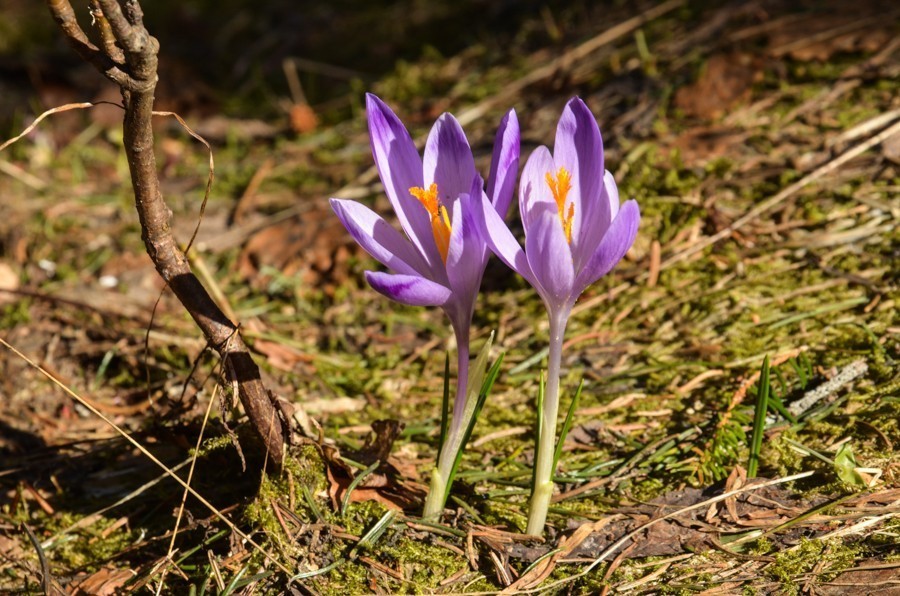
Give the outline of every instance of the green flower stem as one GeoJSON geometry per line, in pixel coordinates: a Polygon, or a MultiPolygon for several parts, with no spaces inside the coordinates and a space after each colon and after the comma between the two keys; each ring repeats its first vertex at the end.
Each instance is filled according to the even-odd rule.
{"type": "Polygon", "coordinates": [[[468,423],[465,416],[467,397],[467,389],[470,363],[469,358],[469,329],[462,326],[454,326],[456,331],[458,366],[456,395],[451,412],[451,421],[442,420],[442,427],[448,430],[440,447],[438,465],[433,470],[428,494],[424,505],[423,518],[430,520],[438,519],[444,508],[450,489],[448,480],[451,476],[457,452],[464,447],[461,442],[468,423]]]}
{"type": "Polygon", "coordinates": [[[553,483],[556,429],[559,405],[559,383],[562,347],[569,311],[565,308],[562,312],[550,313],[550,332],[547,379],[542,411],[537,414],[541,417],[539,426],[538,441],[528,522],[526,534],[542,536],[554,487],[553,483]]]}

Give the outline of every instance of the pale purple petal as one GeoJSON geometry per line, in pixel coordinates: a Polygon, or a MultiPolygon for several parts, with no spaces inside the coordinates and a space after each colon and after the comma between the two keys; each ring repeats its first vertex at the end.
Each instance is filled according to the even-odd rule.
{"type": "MultiPolygon", "coordinates": [[[[594,221],[590,221],[586,218],[582,220],[581,235],[576,246],[573,233],[573,257],[576,271],[582,271],[596,251],[597,247],[605,235],[609,226],[602,217],[598,221],[595,215],[594,221]]],[[[599,198],[599,202],[606,205],[608,210],[594,207],[592,213],[603,213],[608,212],[610,216],[610,221],[615,218],[619,210],[619,195],[615,179],[610,172],[606,170],[603,181],[603,189],[599,198]]]]}
{"type": "Polygon", "coordinates": [[[424,184],[427,188],[432,182],[437,184],[439,200],[451,211],[452,202],[461,194],[469,192],[473,178],[477,174],[471,149],[463,131],[457,120],[450,114],[444,113],[438,119],[431,130],[426,143],[423,164],[424,184]]]}
{"type": "Polygon", "coordinates": [[[526,256],[540,287],[536,287],[541,294],[548,308],[552,310],[566,305],[571,297],[575,276],[570,248],[565,237],[555,204],[551,207],[544,203],[532,208],[531,215],[534,219],[530,231],[526,232],[526,256]]]}
{"type": "Polygon", "coordinates": [[[572,187],[566,203],[570,201],[576,206],[572,230],[572,249],[576,267],[589,257],[590,248],[582,248],[582,243],[594,248],[590,243],[594,237],[582,242],[582,236],[598,229],[604,232],[609,225],[610,219],[607,203],[600,201],[603,188],[604,160],[602,139],[595,117],[580,98],[575,97],[568,102],[558,124],[554,147],[554,163],[556,168],[565,167],[572,174],[572,187]]]}
{"type": "Polygon", "coordinates": [[[520,132],[517,117],[514,110],[510,110],[502,119],[495,138],[494,147],[487,187],[487,194],[499,214],[505,219],[514,193],[520,153],[520,132]]]}
{"type": "Polygon", "coordinates": [[[552,208],[558,214],[558,209],[550,187],[547,182],[546,177],[547,173],[555,174],[552,156],[547,148],[543,146],[539,146],[532,152],[524,167],[519,187],[519,200],[520,214],[527,238],[530,233],[536,215],[552,208]]]}
{"type": "Polygon", "coordinates": [[[640,213],[638,203],[634,200],[629,200],[624,203],[586,266],[579,274],[575,284],[576,289],[579,295],[590,285],[611,271],[619,261],[623,258],[634,242],[640,222],[640,213]]]}
{"type": "Polygon", "coordinates": [[[388,197],[406,234],[423,255],[433,272],[442,261],[434,243],[428,211],[409,193],[410,187],[423,187],[422,160],[408,132],[399,119],[382,100],[372,94],[367,94],[366,98],[371,147],[378,171],[388,197]]]}
{"type": "Polygon", "coordinates": [[[473,194],[483,196],[483,182],[480,176],[476,176],[471,193],[464,193],[458,197],[454,206],[446,269],[450,287],[454,295],[454,300],[458,301],[462,311],[461,316],[470,315],[480,287],[487,259],[487,248],[470,212],[474,206],[473,194]]]}
{"type": "Polygon", "coordinates": [[[451,290],[444,286],[419,276],[366,271],[365,276],[367,281],[373,289],[389,298],[410,306],[443,306],[451,296],[451,290]]]}
{"type": "Polygon", "coordinates": [[[529,264],[524,251],[492,204],[485,198],[479,203],[474,203],[472,212],[481,234],[490,249],[511,269],[523,277],[527,282],[540,291],[539,285],[529,264]]]}
{"type": "Polygon", "coordinates": [[[604,175],[604,187],[608,201],[610,210],[610,221],[614,220],[618,213],[620,205],[619,193],[615,179],[611,172],[607,170],[604,175]]]}
{"type": "Polygon", "coordinates": [[[397,273],[415,275],[426,275],[429,269],[419,253],[410,242],[380,216],[367,207],[354,201],[331,198],[330,205],[340,220],[357,243],[361,246],[374,258],[387,267],[397,273]]]}

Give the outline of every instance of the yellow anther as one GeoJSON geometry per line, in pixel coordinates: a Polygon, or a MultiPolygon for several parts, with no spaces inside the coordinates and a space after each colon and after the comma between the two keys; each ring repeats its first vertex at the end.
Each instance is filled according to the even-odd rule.
{"type": "Polygon", "coordinates": [[[410,194],[418,200],[426,209],[430,215],[433,234],[438,249],[444,263],[446,263],[449,246],[451,227],[448,211],[441,203],[438,198],[438,189],[436,183],[432,183],[427,190],[420,187],[411,187],[409,190],[410,194]]]}
{"type": "Polygon", "coordinates": [[[571,189],[571,174],[564,167],[560,167],[554,176],[552,172],[547,172],[545,176],[546,181],[551,190],[557,206],[560,220],[567,242],[571,243],[572,228],[575,210],[574,203],[570,203],[567,211],[566,206],[566,199],[568,194],[571,189]]]}

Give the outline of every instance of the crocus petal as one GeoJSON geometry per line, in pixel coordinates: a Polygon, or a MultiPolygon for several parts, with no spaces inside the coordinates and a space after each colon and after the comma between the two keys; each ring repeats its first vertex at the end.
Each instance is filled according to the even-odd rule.
{"type": "Polygon", "coordinates": [[[590,285],[611,271],[616,264],[622,259],[634,242],[640,222],[640,212],[636,200],[629,200],[624,203],[586,266],[579,274],[575,284],[576,289],[579,295],[590,285]]]}
{"type": "Polygon", "coordinates": [[[537,214],[541,214],[545,211],[551,210],[557,214],[557,224],[562,231],[562,226],[559,220],[557,206],[546,177],[548,173],[555,175],[553,160],[549,150],[543,146],[539,146],[530,155],[524,167],[519,187],[519,200],[520,214],[527,238],[531,231],[537,214]]]}
{"type": "MultiPolygon", "coordinates": [[[[554,166],[567,168],[572,176],[572,188],[568,196],[575,206],[572,234],[572,251],[577,269],[591,255],[590,250],[597,245],[582,241],[582,235],[600,230],[600,238],[611,222],[607,203],[600,200],[603,187],[604,157],[602,139],[596,119],[581,99],[576,97],[568,101],[558,124],[554,146],[554,166]],[[583,243],[590,248],[582,248],[583,243]]],[[[589,239],[597,241],[599,237],[589,239]]]]}
{"type": "MultiPolygon", "coordinates": [[[[582,271],[595,252],[599,244],[607,232],[609,225],[605,223],[602,214],[609,213],[610,222],[615,219],[619,210],[619,195],[614,176],[606,170],[603,180],[603,187],[598,202],[606,206],[606,209],[593,204],[590,213],[601,213],[601,217],[596,222],[585,218],[580,229],[581,234],[576,245],[573,234],[573,255],[576,271],[582,271]]],[[[596,218],[596,214],[589,216],[596,218]]]]}
{"type": "Polygon", "coordinates": [[[535,277],[524,251],[492,204],[484,197],[482,201],[473,202],[471,213],[483,239],[491,250],[495,254],[511,269],[520,275],[531,285],[540,291],[539,284],[535,277]]]}
{"type": "Polygon", "coordinates": [[[494,147],[487,187],[487,193],[496,210],[503,219],[506,215],[514,192],[520,153],[520,132],[517,117],[514,110],[510,110],[502,119],[495,138],[494,147]]]}
{"type": "Polygon", "coordinates": [[[427,265],[411,243],[381,217],[367,207],[354,201],[331,198],[330,203],[335,213],[357,243],[379,262],[397,273],[413,275],[425,275],[428,271],[427,265]]]}
{"type": "Polygon", "coordinates": [[[409,192],[410,187],[423,187],[422,160],[408,132],[399,119],[387,105],[373,94],[367,94],[366,99],[370,140],[374,159],[386,193],[406,234],[423,255],[433,272],[441,263],[441,257],[434,242],[428,212],[409,192]]]}
{"type": "Polygon", "coordinates": [[[549,310],[553,311],[567,304],[572,296],[572,290],[575,277],[571,252],[561,225],[555,203],[551,208],[544,203],[532,208],[531,215],[534,219],[530,231],[526,231],[526,256],[533,272],[540,285],[537,289],[542,296],[549,310]]]}
{"type": "Polygon", "coordinates": [[[424,183],[426,187],[435,182],[438,188],[438,197],[449,210],[453,200],[461,194],[469,192],[472,181],[476,171],[472,152],[461,126],[451,114],[444,113],[438,119],[432,128],[426,142],[423,164],[424,183]]]}
{"type": "Polygon", "coordinates": [[[411,306],[443,306],[451,296],[451,290],[444,286],[419,276],[414,275],[392,274],[381,272],[366,271],[365,276],[367,281],[373,289],[389,298],[411,306]]]}
{"type": "MultiPolygon", "coordinates": [[[[474,199],[471,193],[464,193],[456,199],[452,216],[452,223],[446,268],[449,284],[455,299],[459,302],[460,314],[464,319],[470,316],[480,287],[486,263],[487,248],[469,212],[472,208],[474,199]]],[[[480,176],[476,176],[477,187],[472,189],[476,197],[483,194],[483,183],[480,176]]]]}
{"type": "Polygon", "coordinates": [[[618,213],[620,204],[619,201],[619,194],[616,182],[614,176],[607,170],[604,175],[604,187],[610,210],[610,221],[614,220],[618,213]]]}

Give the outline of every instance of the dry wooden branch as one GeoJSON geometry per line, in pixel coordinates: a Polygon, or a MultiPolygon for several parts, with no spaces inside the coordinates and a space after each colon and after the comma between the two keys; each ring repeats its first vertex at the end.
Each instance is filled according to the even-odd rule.
{"type": "Polygon", "coordinates": [[[160,275],[171,288],[223,360],[229,379],[237,384],[240,399],[253,427],[261,438],[271,461],[280,466],[285,442],[284,426],[261,379],[259,370],[240,334],[237,325],[225,316],[192,271],[186,256],[174,238],[169,224],[170,212],[161,194],[154,152],[154,140],[151,122],[157,76],[159,43],[142,24],[143,12],[137,0],[91,0],[94,18],[99,30],[102,49],[92,42],[78,24],[69,0],[46,0],[51,14],[71,44],[80,55],[121,88],[125,110],[124,125],[124,141],[143,238],[147,251],[160,275]]]}

